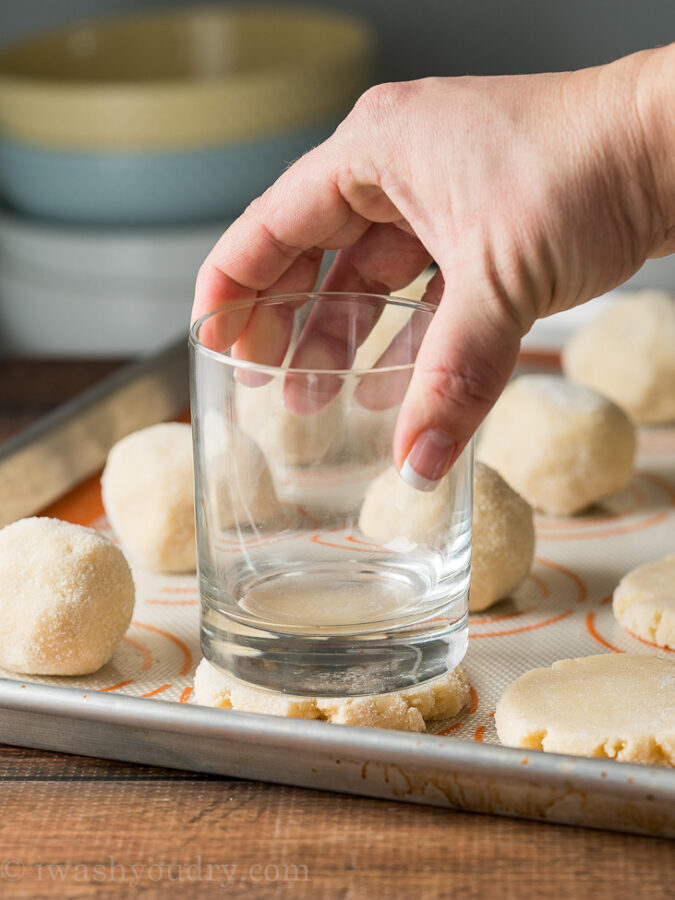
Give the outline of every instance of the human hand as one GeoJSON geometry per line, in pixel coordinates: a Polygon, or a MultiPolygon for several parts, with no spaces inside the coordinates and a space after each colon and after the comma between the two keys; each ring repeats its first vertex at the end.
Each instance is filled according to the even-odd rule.
{"type": "MultiPolygon", "coordinates": [[[[430,490],[449,468],[498,397],[515,364],[521,339],[536,319],[587,300],[616,286],[637,270],[647,257],[675,251],[675,126],[672,97],[673,47],[634,55],[611,65],[569,73],[489,78],[431,79],[369,89],[332,137],[298,161],[229,228],[207,258],[198,276],[193,319],[230,300],[313,289],[324,249],[340,249],[322,289],[382,293],[404,287],[434,258],[439,268],[424,297],[438,308],[421,344],[413,376],[400,411],[394,442],[394,461],[411,485],[430,490]]],[[[319,356],[326,368],[350,367],[344,323],[327,302],[314,308],[291,360],[293,368],[314,367],[319,356]]],[[[288,316],[271,324],[253,313],[232,338],[236,351],[257,362],[277,365],[285,355],[292,327],[288,316]]],[[[360,342],[374,325],[371,307],[364,305],[358,328],[360,342]]],[[[287,405],[294,407],[293,391],[287,391],[287,405]]]]}

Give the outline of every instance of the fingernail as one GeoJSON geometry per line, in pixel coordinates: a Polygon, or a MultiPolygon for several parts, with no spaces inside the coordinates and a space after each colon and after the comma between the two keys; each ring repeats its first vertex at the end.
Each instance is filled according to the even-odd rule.
{"type": "Polygon", "coordinates": [[[456,447],[456,442],[450,435],[436,430],[428,429],[419,435],[405,461],[400,472],[402,478],[414,489],[422,491],[433,491],[443,476],[451,461],[456,447]]]}

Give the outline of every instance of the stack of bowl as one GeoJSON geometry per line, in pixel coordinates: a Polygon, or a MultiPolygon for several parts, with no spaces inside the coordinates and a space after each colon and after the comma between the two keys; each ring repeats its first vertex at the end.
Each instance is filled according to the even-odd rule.
{"type": "MultiPolygon", "coordinates": [[[[51,299],[66,316],[69,297],[79,296],[78,316],[74,306],[59,332],[67,334],[69,321],[82,333],[81,309],[110,297],[140,297],[138,284],[151,285],[153,296],[183,293],[185,322],[196,267],[226,224],[271,183],[291,161],[328,136],[366,85],[371,53],[370,34],[361,22],[340,14],[286,7],[254,8],[220,6],[135,15],[65,28],[11,47],[0,53],[0,195],[4,208],[0,223],[0,350],[18,338],[22,353],[30,349],[31,314],[40,315],[51,299]],[[59,252],[65,253],[69,263],[58,262],[59,252]]],[[[76,334],[65,344],[48,328],[39,349],[53,340],[55,353],[73,352],[81,342],[76,334]]],[[[110,354],[119,352],[129,328],[108,346],[110,354]]]]}
{"type": "Polygon", "coordinates": [[[59,225],[0,211],[0,356],[87,358],[125,358],[154,352],[186,333],[196,271],[210,247],[214,244],[227,223],[211,223],[186,227],[109,229],[59,225]]]}
{"type": "Polygon", "coordinates": [[[234,216],[275,178],[286,164],[328,135],[364,86],[370,43],[363,25],[340,15],[272,7],[265,10],[220,7],[129,17],[65,29],[15,46],[0,55],[0,175],[2,191],[12,206],[35,215],[82,223],[113,224],[163,224],[234,216]]]}

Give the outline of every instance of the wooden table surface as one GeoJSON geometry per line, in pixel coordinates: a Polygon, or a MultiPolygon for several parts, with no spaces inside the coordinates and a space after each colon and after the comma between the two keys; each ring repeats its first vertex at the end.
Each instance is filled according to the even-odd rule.
{"type": "MultiPolygon", "coordinates": [[[[118,763],[0,746],[0,898],[216,897],[391,898],[475,898],[633,900],[675,898],[675,844],[670,841],[515,820],[118,763]]],[[[115,368],[115,362],[31,362],[0,360],[0,440],[115,368]]]]}

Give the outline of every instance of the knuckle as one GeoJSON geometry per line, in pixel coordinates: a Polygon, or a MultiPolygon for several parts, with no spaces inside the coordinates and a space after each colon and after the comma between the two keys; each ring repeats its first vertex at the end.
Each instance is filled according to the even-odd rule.
{"type": "Polygon", "coordinates": [[[353,114],[358,117],[363,117],[370,121],[380,122],[389,120],[391,116],[399,111],[408,98],[413,88],[411,83],[401,82],[385,82],[371,87],[363,93],[355,105],[353,114]]]}
{"type": "Polygon", "coordinates": [[[267,218],[268,206],[265,195],[253,200],[246,209],[245,216],[253,222],[268,244],[281,256],[292,261],[303,253],[303,248],[295,246],[283,240],[268,223],[267,218]]]}
{"type": "Polygon", "coordinates": [[[490,408],[497,394],[494,376],[490,368],[484,367],[476,369],[472,367],[458,368],[439,365],[426,367],[419,372],[420,379],[428,396],[446,405],[451,404],[456,408],[471,410],[490,408]]]}

